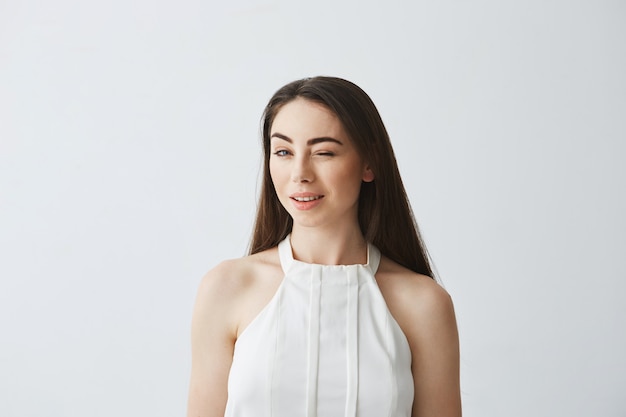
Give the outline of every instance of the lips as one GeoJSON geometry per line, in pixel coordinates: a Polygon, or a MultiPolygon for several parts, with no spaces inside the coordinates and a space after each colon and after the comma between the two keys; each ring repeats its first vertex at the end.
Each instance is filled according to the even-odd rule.
{"type": "Polygon", "coordinates": [[[289,196],[295,208],[299,210],[307,210],[311,209],[315,207],[320,203],[324,196],[325,195],[310,193],[295,193],[289,196]]]}

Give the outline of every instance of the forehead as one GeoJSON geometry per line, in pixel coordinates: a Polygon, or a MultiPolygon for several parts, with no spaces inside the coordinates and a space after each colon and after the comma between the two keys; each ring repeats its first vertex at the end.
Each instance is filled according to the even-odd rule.
{"type": "Polygon", "coordinates": [[[297,140],[300,139],[306,140],[312,138],[326,136],[341,139],[347,139],[347,136],[340,121],[336,115],[324,105],[301,98],[297,98],[282,106],[276,115],[272,124],[271,130],[270,134],[280,133],[297,140]]]}

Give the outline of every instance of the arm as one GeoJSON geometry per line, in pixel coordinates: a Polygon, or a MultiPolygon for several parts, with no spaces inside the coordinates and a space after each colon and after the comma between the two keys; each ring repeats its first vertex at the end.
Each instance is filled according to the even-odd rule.
{"type": "Polygon", "coordinates": [[[424,282],[416,288],[411,297],[410,317],[407,334],[412,354],[412,370],[415,388],[415,394],[412,417],[461,417],[461,407],[459,373],[459,345],[457,328],[453,304],[451,299],[447,292],[433,281],[429,279],[430,282],[424,282]]]}
{"type": "Polygon", "coordinates": [[[233,295],[232,280],[229,280],[225,266],[222,264],[211,271],[204,277],[199,287],[193,314],[191,331],[192,359],[192,366],[188,402],[187,417],[224,417],[227,398],[227,384],[233,353],[236,332],[233,319],[232,303],[233,295]]]}

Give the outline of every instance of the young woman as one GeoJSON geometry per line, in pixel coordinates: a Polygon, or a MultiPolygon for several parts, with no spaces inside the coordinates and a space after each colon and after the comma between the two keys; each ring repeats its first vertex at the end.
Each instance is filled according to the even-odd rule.
{"type": "Polygon", "coordinates": [[[192,323],[192,369],[187,417],[410,417],[456,417],[461,416],[458,337],[452,302],[445,290],[436,283],[402,183],[386,129],[371,99],[358,87],[345,79],[317,77],[292,82],[276,92],[266,107],[263,119],[264,174],[250,256],[221,263],[205,276],[199,288],[192,323]]]}

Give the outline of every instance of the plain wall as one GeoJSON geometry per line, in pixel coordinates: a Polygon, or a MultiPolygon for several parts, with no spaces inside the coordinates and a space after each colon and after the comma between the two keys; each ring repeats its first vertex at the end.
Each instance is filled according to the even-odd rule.
{"type": "Polygon", "coordinates": [[[443,282],[455,301],[460,332],[463,411],[466,417],[589,416],[625,416],[626,362],[626,261],[626,167],[626,3],[619,1],[388,1],[241,1],[237,2],[117,0],[102,2],[24,0],[0,3],[0,416],[184,416],[190,363],[190,316],[196,288],[202,275],[221,260],[245,254],[253,220],[260,163],[259,118],[267,99],[283,84],[309,75],[337,75],[356,82],[371,95],[388,127],[414,211],[443,282]]]}

